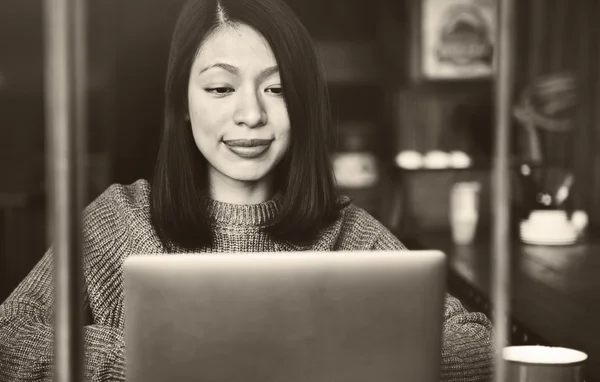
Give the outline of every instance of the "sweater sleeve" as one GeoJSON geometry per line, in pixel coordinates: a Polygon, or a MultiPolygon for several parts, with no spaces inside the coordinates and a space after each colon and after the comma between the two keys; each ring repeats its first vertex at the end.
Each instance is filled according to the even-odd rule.
{"type": "MultiPolygon", "coordinates": [[[[488,381],[492,378],[494,354],[493,343],[493,326],[485,314],[468,312],[456,298],[446,293],[444,313],[442,348],[441,380],[451,382],[479,382],[488,381]]],[[[377,250],[398,250],[407,248],[390,232],[385,227],[375,240],[372,249],[377,250]]]]}
{"type": "MultiPolygon", "coordinates": [[[[33,269],[0,306],[0,381],[50,381],[54,377],[54,251],[51,247],[33,269]]],[[[123,214],[119,215],[118,194],[122,188],[110,187],[84,210],[82,222],[83,239],[82,254],[82,262],[85,284],[81,293],[81,304],[87,308],[94,302],[107,309],[118,294],[114,292],[118,286],[120,254],[116,248],[124,247],[121,242],[127,239],[127,225],[123,214]],[[93,293],[94,300],[89,299],[93,293]]],[[[90,324],[83,327],[84,365],[85,380],[94,382],[125,381],[125,347],[122,326],[118,324],[111,325],[109,320],[102,320],[97,317],[87,318],[90,324]]]]}
{"type": "MultiPolygon", "coordinates": [[[[0,381],[49,381],[53,379],[53,331],[53,283],[52,279],[53,263],[53,252],[51,248],[27,276],[0,307],[0,381]]],[[[116,328],[97,325],[89,325],[84,327],[83,335],[85,356],[84,366],[86,380],[95,382],[104,381],[125,381],[124,350],[124,341],[122,332],[116,328]]]]}

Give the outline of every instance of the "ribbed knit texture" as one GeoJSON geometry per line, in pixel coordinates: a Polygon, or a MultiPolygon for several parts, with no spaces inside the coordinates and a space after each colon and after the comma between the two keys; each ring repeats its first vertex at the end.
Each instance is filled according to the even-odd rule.
{"type": "MultiPolygon", "coordinates": [[[[150,187],[147,181],[141,180],[129,185],[113,185],[86,208],[83,221],[84,242],[82,263],[84,268],[86,302],[91,310],[94,323],[84,328],[86,379],[92,381],[125,381],[125,370],[123,328],[124,320],[122,263],[127,256],[138,253],[161,254],[165,252],[151,223],[149,203],[150,187]]],[[[238,205],[209,201],[208,212],[213,222],[214,246],[198,252],[240,252],[318,250],[393,250],[406,248],[385,227],[364,211],[351,204],[343,209],[341,216],[334,224],[323,230],[311,244],[301,247],[294,244],[274,241],[259,229],[277,213],[281,200],[276,198],[257,205],[238,205]]],[[[53,357],[53,311],[52,248],[50,248],[37,265],[0,307],[0,381],[48,381],[52,379],[53,357]]],[[[490,379],[493,356],[491,323],[483,314],[467,312],[457,299],[447,294],[444,319],[442,355],[442,381],[485,381],[490,379]]]]}

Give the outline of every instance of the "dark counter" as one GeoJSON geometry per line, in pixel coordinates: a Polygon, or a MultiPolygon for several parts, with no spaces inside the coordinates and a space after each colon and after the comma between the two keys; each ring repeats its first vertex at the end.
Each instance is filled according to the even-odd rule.
{"type": "MultiPolygon", "coordinates": [[[[600,381],[600,240],[587,239],[576,245],[559,247],[523,245],[515,238],[511,244],[511,287],[512,345],[535,344],[570,347],[588,353],[587,382],[600,381]]],[[[455,246],[448,231],[417,234],[414,239],[420,248],[440,249],[447,254],[449,267],[449,291],[467,305],[490,315],[492,241],[489,232],[482,233],[471,246],[455,246]]]]}

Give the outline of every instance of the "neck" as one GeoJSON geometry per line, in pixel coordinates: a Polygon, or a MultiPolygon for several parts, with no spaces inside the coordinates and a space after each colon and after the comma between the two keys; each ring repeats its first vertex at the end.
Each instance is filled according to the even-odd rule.
{"type": "Polygon", "coordinates": [[[209,178],[211,199],[221,202],[233,204],[242,204],[246,205],[253,204],[258,204],[269,200],[273,197],[274,193],[272,185],[272,177],[270,176],[255,182],[248,182],[236,180],[227,177],[222,174],[210,173],[209,178]]]}

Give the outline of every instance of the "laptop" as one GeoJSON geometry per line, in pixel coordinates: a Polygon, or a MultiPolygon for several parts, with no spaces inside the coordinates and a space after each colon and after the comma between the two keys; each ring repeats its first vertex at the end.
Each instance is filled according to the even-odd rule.
{"type": "Polygon", "coordinates": [[[354,251],[350,252],[308,252],[170,255],[132,255],[124,262],[126,374],[127,382],[181,381],[226,382],[396,382],[400,381],[427,382],[439,380],[443,314],[446,280],[446,259],[441,251],[354,251]]]}

